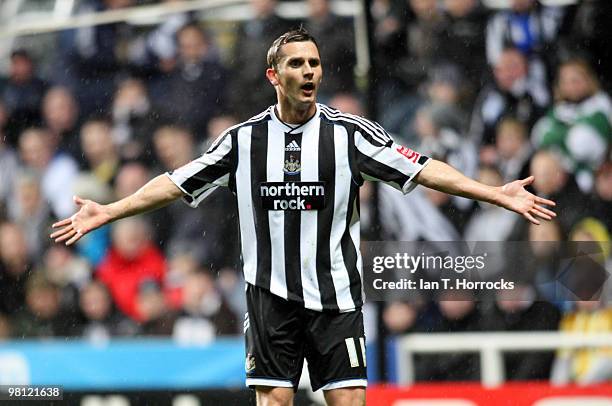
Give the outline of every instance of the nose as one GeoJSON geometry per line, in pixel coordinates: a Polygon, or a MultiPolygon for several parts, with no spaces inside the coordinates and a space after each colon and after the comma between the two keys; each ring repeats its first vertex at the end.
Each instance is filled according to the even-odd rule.
{"type": "Polygon", "coordinates": [[[307,77],[311,78],[314,74],[314,72],[310,64],[309,63],[305,63],[304,66],[303,73],[305,77],[307,77]]]}

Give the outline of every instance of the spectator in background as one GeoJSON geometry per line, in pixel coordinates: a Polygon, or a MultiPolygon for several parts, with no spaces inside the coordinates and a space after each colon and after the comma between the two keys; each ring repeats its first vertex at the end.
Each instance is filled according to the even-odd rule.
{"type": "Polygon", "coordinates": [[[33,260],[37,262],[42,258],[44,251],[48,246],[48,239],[46,235],[53,221],[49,207],[43,199],[39,181],[39,179],[34,172],[23,171],[16,177],[15,182],[14,198],[9,209],[9,220],[20,227],[23,231],[26,239],[29,254],[33,260]]]}
{"type": "Polygon", "coordinates": [[[275,103],[276,99],[274,89],[262,78],[267,68],[266,57],[268,46],[277,37],[290,28],[290,23],[275,14],[277,0],[250,0],[251,7],[253,12],[253,17],[240,24],[237,30],[236,40],[232,57],[230,61],[233,73],[231,82],[229,86],[229,104],[239,120],[245,120],[275,103]]]}
{"type": "Polygon", "coordinates": [[[568,162],[570,170],[575,174],[577,182],[581,190],[586,193],[590,192],[594,183],[593,174],[606,158],[606,154],[612,142],[612,101],[601,89],[597,78],[588,63],[582,60],[574,59],[563,63],[560,67],[555,92],[555,105],[546,117],[539,120],[533,131],[532,141],[536,148],[542,149],[546,148],[558,151],[568,162]]]}
{"type": "Polygon", "coordinates": [[[60,217],[68,216],[75,210],[71,192],[66,194],[65,190],[71,190],[78,172],[77,164],[72,157],[57,150],[52,138],[46,130],[39,128],[30,128],[22,133],[19,140],[19,153],[23,167],[32,171],[39,177],[43,196],[46,202],[50,204],[53,216],[60,217]],[[57,187],[62,184],[62,188],[57,187]]]}
{"type": "MultiPolygon", "coordinates": [[[[612,346],[595,348],[562,349],[558,351],[551,379],[553,384],[564,385],[571,383],[576,383],[584,385],[599,383],[612,380],[612,346]]],[[[612,333],[612,307],[606,304],[604,295],[602,295],[601,286],[589,286],[591,281],[584,278],[575,281],[574,292],[578,299],[574,304],[575,308],[565,314],[560,322],[560,330],[566,333],[587,334],[612,333]]],[[[593,219],[584,219],[573,229],[569,239],[573,241],[590,241],[600,246],[601,250],[599,255],[595,254],[587,255],[600,266],[604,265],[610,254],[610,234],[601,223],[593,219]]],[[[589,274],[583,269],[578,269],[576,276],[580,277],[589,274]]]]}
{"type": "Polygon", "coordinates": [[[308,17],[305,23],[305,28],[320,42],[320,55],[323,65],[323,69],[326,73],[326,79],[319,95],[322,101],[326,101],[332,94],[339,92],[349,92],[354,90],[354,70],[356,62],[355,47],[355,37],[351,20],[340,17],[332,12],[330,0],[308,0],[308,17]]]}
{"type": "MultiPolygon", "coordinates": [[[[163,78],[159,84],[157,92],[154,96],[159,108],[168,119],[190,129],[202,141],[207,130],[208,121],[221,109],[224,103],[223,95],[225,90],[226,74],[213,47],[212,40],[198,24],[188,24],[180,29],[177,33],[177,39],[179,46],[179,55],[175,69],[170,72],[168,76],[163,78]]],[[[245,93],[244,88],[241,93],[243,97],[255,90],[250,88],[245,93]]]]}
{"type": "Polygon", "coordinates": [[[120,157],[112,136],[112,128],[110,123],[103,119],[96,118],[86,121],[81,128],[81,146],[85,159],[84,163],[89,172],[102,183],[107,185],[111,185],[120,167],[120,157]]]}
{"type": "Polygon", "coordinates": [[[121,199],[135,192],[147,183],[151,178],[150,171],[143,163],[136,161],[132,161],[124,164],[120,167],[115,179],[114,186],[114,194],[116,199],[121,199]]]}
{"type": "Polygon", "coordinates": [[[565,20],[572,20],[561,31],[565,52],[570,55],[579,55],[588,60],[597,73],[597,77],[601,80],[608,93],[612,92],[612,48],[609,41],[612,36],[612,2],[605,0],[587,0],[576,3],[574,18],[565,20]]]}
{"type": "MultiPolygon", "coordinates": [[[[539,298],[535,289],[528,280],[532,277],[522,270],[525,274],[515,277],[515,288],[511,290],[500,290],[496,292],[494,305],[484,318],[484,326],[487,331],[501,331],[510,332],[553,331],[557,330],[560,319],[560,313],[554,305],[539,298]]],[[[553,353],[549,351],[539,352],[504,352],[505,379],[510,380],[545,380],[549,378],[554,357],[553,353]]]]}
{"type": "Polygon", "coordinates": [[[29,277],[26,284],[26,307],[15,314],[13,318],[13,336],[17,338],[48,338],[69,335],[69,328],[73,319],[61,309],[60,294],[58,287],[46,278],[43,270],[38,270],[29,277]]]}
{"type": "Polygon", "coordinates": [[[43,125],[50,134],[53,140],[54,144],[58,146],[58,149],[68,153],[76,160],[80,160],[82,155],[78,137],[79,117],[79,109],[76,101],[72,93],[68,88],[60,86],[54,86],[49,89],[45,95],[42,104],[43,125]]]}
{"type": "Polygon", "coordinates": [[[483,81],[486,71],[485,43],[483,34],[485,30],[487,15],[485,9],[480,5],[478,0],[443,0],[444,13],[446,21],[441,43],[438,52],[438,58],[459,66],[464,76],[474,89],[479,88],[484,85],[483,81]]]}
{"type": "Polygon", "coordinates": [[[604,223],[607,229],[612,231],[612,161],[608,161],[602,164],[596,174],[594,192],[591,203],[588,205],[591,209],[590,216],[596,218],[604,223]]]}
{"type": "Polygon", "coordinates": [[[1,98],[0,99],[0,179],[3,179],[0,183],[0,219],[6,218],[7,212],[7,204],[13,193],[13,185],[18,169],[18,164],[17,155],[14,150],[7,141],[7,136],[5,130],[6,125],[8,121],[8,117],[7,112],[1,98]]]}
{"type": "MultiPolygon", "coordinates": [[[[470,219],[465,228],[464,237],[465,241],[506,241],[510,235],[518,219],[516,215],[490,203],[478,202],[480,209],[470,219]]],[[[486,185],[502,187],[505,182],[497,169],[485,166],[480,168],[479,173],[478,180],[486,185]]]]}
{"type": "Polygon", "coordinates": [[[580,191],[572,175],[566,170],[562,164],[562,159],[556,154],[550,151],[539,151],[533,157],[531,161],[531,174],[536,177],[531,187],[539,194],[556,200],[558,207],[563,208],[557,212],[557,218],[564,230],[570,230],[579,219],[584,217],[589,210],[588,205],[588,200],[584,194],[580,191]]]}
{"type": "Polygon", "coordinates": [[[61,290],[61,303],[63,308],[68,309],[74,309],[78,307],[78,301],[79,291],[91,280],[92,272],[92,268],[86,259],[64,246],[56,245],[52,245],[46,251],[43,260],[43,265],[45,272],[45,276],[61,290]]]}
{"type": "Polygon", "coordinates": [[[200,270],[187,275],[183,289],[183,300],[182,307],[174,328],[173,337],[177,342],[184,344],[205,344],[211,342],[218,335],[229,335],[238,333],[238,324],[236,316],[217,289],[212,275],[208,271],[200,270]]]}
{"type": "MultiPolygon", "coordinates": [[[[172,13],[165,16],[160,24],[152,30],[131,43],[129,53],[130,61],[133,67],[143,75],[161,73],[163,74],[168,73],[175,67],[177,54],[176,34],[180,28],[189,23],[192,17],[189,13],[172,13]]],[[[179,1],[181,0],[162,0],[163,3],[170,3],[179,1]]]]}
{"type": "Polygon", "coordinates": [[[80,291],[77,316],[77,320],[72,327],[72,334],[90,341],[97,342],[103,342],[113,337],[134,335],[138,329],[135,323],[118,312],[105,285],[99,281],[93,280],[82,287],[80,291]]]}
{"type": "Polygon", "coordinates": [[[530,75],[546,82],[547,70],[555,65],[556,50],[555,45],[563,15],[563,10],[558,7],[545,7],[541,5],[539,0],[511,0],[511,10],[500,11],[491,17],[486,32],[487,59],[490,65],[494,66],[498,63],[505,48],[510,47],[516,48],[527,58],[528,62],[530,75]]]}
{"type": "MultiPolygon", "coordinates": [[[[451,333],[470,332],[482,330],[483,316],[477,306],[473,295],[470,291],[448,290],[440,293],[436,302],[437,317],[433,322],[430,332],[451,333]]],[[[424,355],[415,358],[416,381],[457,381],[478,380],[479,372],[478,355],[462,353],[454,354],[450,353],[441,355],[424,355]]]]}
{"type": "Polygon", "coordinates": [[[11,339],[10,338],[12,334],[12,330],[11,323],[9,317],[5,315],[0,313],[0,342],[7,341],[5,340],[11,339]]]}
{"type": "Polygon", "coordinates": [[[16,145],[18,136],[25,128],[40,125],[40,105],[48,85],[43,80],[36,76],[34,62],[28,52],[22,49],[12,51],[11,55],[9,69],[9,76],[4,79],[0,79],[0,99],[3,100],[8,117],[7,128],[8,142],[12,145],[16,145]]]}
{"type": "Polygon", "coordinates": [[[407,28],[407,56],[399,62],[400,75],[408,89],[415,89],[420,83],[426,79],[426,74],[434,65],[438,61],[438,52],[444,39],[444,31],[446,27],[446,21],[442,12],[438,5],[436,0],[408,0],[409,6],[415,18],[408,21],[407,28]]]}
{"type": "MultiPolygon", "coordinates": [[[[529,139],[528,129],[524,123],[512,117],[506,117],[501,120],[497,128],[494,153],[494,157],[491,163],[498,167],[501,173],[504,183],[513,179],[525,178],[529,176],[529,165],[533,152],[529,139]]],[[[481,161],[487,161],[488,159],[483,159],[487,147],[481,148],[481,161]]]]}
{"type": "MultiPolygon", "coordinates": [[[[553,367],[551,380],[554,385],[565,385],[574,382],[585,385],[606,382],[612,379],[612,348],[608,347],[603,348],[565,349],[559,351],[553,367]]],[[[576,309],[563,316],[560,327],[561,332],[582,334],[595,333],[612,333],[612,308],[604,306],[601,301],[582,301],[576,302],[576,309]]]]}
{"type": "Polygon", "coordinates": [[[529,75],[526,57],[516,48],[506,48],[502,53],[493,67],[494,82],[482,89],[474,105],[469,133],[478,144],[487,145],[495,143],[495,129],[502,117],[512,115],[531,128],[538,118],[544,114],[550,99],[546,83],[529,75]]]}
{"type": "Polygon", "coordinates": [[[143,280],[150,279],[161,283],[164,278],[166,267],[165,259],[160,251],[152,244],[150,239],[151,235],[149,226],[143,218],[123,219],[112,227],[112,247],[98,267],[96,275],[108,288],[114,301],[122,312],[134,320],[140,320],[137,304],[138,287],[143,280]]]}
{"type": "Polygon", "coordinates": [[[446,214],[450,205],[448,195],[439,192],[431,193],[425,190],[416,189],[408,195],[401,195],[393,192],[392,188],[382,185],[378,189],[379,195],[378,200],[381,225],[386,238],[398,241],[415,241],[419,240],[430,241],[456,241],[461,238],[459,231],[446,214]],[[410,208],[412,216],[406,216],[407,209],[410,208]]]}
{"type": "Polygon", "coordinates": [[[164,289],[169,306],[173,309],[179,309],[183,303],[183,288],[190,274],[197,271],[199,266],[196,258],[189,253],[184,252],[168,257],[168,266],[164,282],[164,289]]]}
{"type": "MultiPolygon", "coordinates": [[[[54,76],[55,82],[68,87],[73,91],[78,101],[81,116],[86,118],[94,114],[108,114],[111,101],[115,78],[122,69],[125,62],[121,56],[123,37],[127,27],[126,23],[113,23],[85,27],[63,31],[59,37],[59,56],[55,68],[54,76]]],[[[87,0],[80,3],[76,11],[76,15],[119,9],[132,5],[133,0],[87,0]]]]}
{"type": "Polygon", "coordinates": [[[2,223],[0,226],[0,313],[11,315],[18,311],[23,309],[25,305],[25,287],[27,278],[30,276],[32,268],[31,260],[29,256],[26,240],[23,232],[20,227],[12,223],[2,223]]]}
{"type": "Polygon", "coordinates": [[[136,307],[138,314],[138,318],[140,325],[140,329],[139,334],[147,336],[171,336],[177,315],[168,307],[165,296],[159,283],[152,279],[145,279],[139,285],[136,300],[136,307]]]}
{"type": "Polygon", "coordinates": [[[422,319],[425,315],[423,311],[424,309],[424,304],[420,301],[394,301],[387,304],[384,308],[382,316],[385,328],[388,333],[395,335],[405,334],[413,332],[423,331],[424,328],[422,319]]]}
{"type": "Polygon", "coordinates": [[[112,110],[112,129],[113,141],[117,145],[123,159],[135,159],[142,158],[148,161],[152,161],[151,152],[150,138],[158,119],[157,113],[153,111],[145,83],[138,79],[130,78],[122,81],[118,86],[113,99],[112,110]]]}
{"type": "Polygon", "coordinates": [[[203,152],[207,151],[216,139],[227,129],[239,123],[234,116],[227,114],[214,116],[209,122],[208,126],[207,137],[204,141],[199,147],[199,150],[203,152]]]}
{"type": "Polygon", "coordinates": [[[563,252],[565,247],[562,242],[566,240],[566,233],[559,221],[555,220],[541,223],[541,227],[528,227],[527,232],[528,250],[526,255],[522,252],[512,252],[513,247],[520,248],[521,245],[510,245],[506,257],[508,262],[516,263],[515,267],[528,275],[533,275],[533,280],[537,289],[538,297],[560,306],[562,305],[564,288],[558,279],[562,270],[561,257],[568,254],[563,252]]]}
{"type": "Polygon", "coordinates": [[[406,0],[374,0],[370,10],[373,19],[374,27],[372,35],[374,43],[372,63],[375,67],[379,84],[379,94],[378,98],[393,101],[400,96],[406,90],[399,78],[398,69],[396,69],[397,61],[406,56],[406,25],[410,11],[406,4],[406,0]]]}

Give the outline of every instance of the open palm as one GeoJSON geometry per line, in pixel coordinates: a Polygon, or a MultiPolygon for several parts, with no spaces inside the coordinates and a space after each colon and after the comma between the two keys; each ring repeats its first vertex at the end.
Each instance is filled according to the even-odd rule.
{"type": "Polygon", "coordinates": [[[555,206],[555,202],[537,196],[527,191],[525,187],[530,185],[533,181],[535,177],[531,176],[524,179],[511,182],[502,187],[502,194],[506,197],[502,201],[502,206],[508,209],[523,215],[526,219],[535,224],[540,224],[537,217],[544,219],[550,220],[557,215],[553,212],[542,205],[555,206]]]}
{"type": "Polygon", "coordinates": [[[109,215],[103,210],[103,206],[93,201],[74,196],[74,202],[80,208],[74,215],[53,224],[51,227],[59,229],[49,236],[57,242],[65,242],[66,245],[70,245],[76,242],[84,235],[90,231],[95,229],[103,225],[109,221],[109,215]]]}

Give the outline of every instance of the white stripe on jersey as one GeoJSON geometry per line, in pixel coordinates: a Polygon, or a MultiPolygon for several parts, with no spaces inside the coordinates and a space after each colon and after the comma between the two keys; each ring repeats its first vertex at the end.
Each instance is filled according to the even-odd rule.
{"type": "Polygon", "coordinates": [[[252,126],[247,126],[239,129],[237,134],[238,146],[238,162],[235,179],[236,183],[236,189],[241,190],[237,195],[242,252],[244,261],[243,268],[245,281],[252,284],[256,284],[257,258],[256,244],[252,242],[256,240],[255,223],[253,212],[251,193],[251,136],[252,126]]]}
{"type": "MultiPolygon", "coordinates": [[[[338,125],[334,125],[334,140],[335,166],[336,164],[335,177],[334,208],[333,219],[330,236],[331,273],[337,300],[339,308],[343,310],[354,309],[355,305],[350,292],[350,286],[349,275],[345,265],[341,244],[342,236],[346,229],[347,203],[349,200],[350,188],[352,180],[347,151],[348,151],[348,134],[345,128],[338,125]]],[[[360,256],[359,249],[356,254],[360,256]]]]}
{"type": "MultiPolygon", "coordinates": [[[[284,223],[285,211],[271,210],[268,213],[270,237],[271,245],[271,268],[270,291],[277,295],[287,299],[287,289],[285,267],[285,250],[284,223]]],[[[283,134],[275,134],[270,127],[274,124],[270,120],[267,124],[269,137],[268,136],[267,157],[267,182],[282,182],[284,177],[284,153],[285,147],[283,134]]]]}
{"type": "Polygon", "coordinates": [[[320,105],[322,112],[331,119],[339,120],[343,120],[357,125],[383,145],[384,145],[393,140],[380,125],[372,121],[370,121],[356,115],[342,113],[323,105],[320,105]]]}
{"type": "MultiPolygon", "coordinates": [[[[322,310],[322,305],[318,282],[316,265],[317,251],[317,237],[318,211],[313,210],[301,211],[300,239],[301,277],[305,307],[315,310],[322,310]]],[[[319,180],[319,168],[318,164],[319,154],[319,129],[320,121],[318,118],[302,135],[302,147],[301,145],[302,157],[301,181],[305,181],[310,182],[319,180]]]]}

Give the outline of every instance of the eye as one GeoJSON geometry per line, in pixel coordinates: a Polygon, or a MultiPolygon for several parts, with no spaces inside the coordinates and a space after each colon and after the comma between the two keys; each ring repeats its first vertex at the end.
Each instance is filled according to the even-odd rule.
{"type": "Polygon", "coordinates": [[[301,65],[301,61],[296,59],[289,61],[289,66],[292,67],[299,67],[301,65]]]}
{"type": "Polygon", "coordinates": [[[316,67],[320,65],[320,61],[317,59],[311,59],[309,62],[312,67],[316,67]]]}

